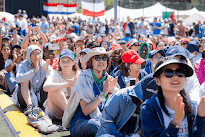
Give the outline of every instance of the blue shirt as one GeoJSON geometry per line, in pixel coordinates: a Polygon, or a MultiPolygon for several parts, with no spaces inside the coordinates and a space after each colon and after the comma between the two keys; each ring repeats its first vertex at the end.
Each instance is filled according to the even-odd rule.
{"type": "Polygon", "coordinates": [[[77,36],[79,33],[79,24],[75,23],[73,26],[74,29],[76,29],[71,32],[74,32],[77,36]]]}
{"type": "MultiPolygon", "coordinates": [[[[87,120],[91,119],[90,116],[91,115],[86,116],[83,114],[82,109],[79,103],[77,110],[76,110],[74,115],[70,123],[69,130],[70,131],[71,131],[73,127],[77,121],[77,120],[81,119],[83,120],[87,120]]],[[[100,84],[96,82],[93,83],[93,91],[96,98],[103,90],[103,82],[105,81],[102,81],[101,84],[100,84]]],[[[103,101],[99,104],[98,108],[102,111],[103,107],[104,109],[105,103],[103,101]]]]}
{"type": "Polygon", "coordinates": [[[49,28],[49,24],[46,22],[42,22],[40,26],[42,32],[44,33],[48,33],[50,32],[46,29],[44,28],[49,28]],[[43,29],[42,30],[42,28],[43,28],[43,29]]]}
{"type": "MultiPolygon", "coordinates": [[[[154,29],[153,32],[153,34],[157,34],[156,35],[160,34],[161,31],[158,29],[154,29]]],[[[156,23],[154,22],[153,21],[152,28],[155,24],[157,27],[161,27],[161,23],[159,22],[156,23]]]]}
{"type": "MultiPolygon", "coordinates": [[[[116,71],[114,75],[116,76],[114,77],[118,76],[118,83],[120,87],[120,89],[125,88],[126,88],[126,85],[129,84],[129,78],[131,77],[126,77],[123,75],[121,70],[117,70],[119,71],[116,71]]],[[[138,75],[139,82],[145,75],[146,77],[147,73],[146,71],[141,69],[140,72],[139,77],[138,75]]]]}

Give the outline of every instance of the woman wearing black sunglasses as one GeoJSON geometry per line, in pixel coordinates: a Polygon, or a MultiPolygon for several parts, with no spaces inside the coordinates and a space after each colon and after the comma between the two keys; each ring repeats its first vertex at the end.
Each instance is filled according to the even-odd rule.
{"type": "Polygon", "coordinates": [[[141,129],[142,135],[146,137],[151,136],[166,137],[171,136],[178,137],[182,136],[191,137],[201,137],[205,135],[205,129],[204,131],[205,125],[205,97],[202,98],[198,106],[189,100],[184,89],[185,81],[185,77],[189,77],[193,75],[193,69],[189,66],[185,64],[178,61],[176,58],[166,57],[161,61],[157,64],[156,69],[154,75],[156,82],[158,86],[158,91],[157,95],[153,95],[151,99],[146,100],[141,106],[141,115],[140,113],[141,121],[141,129]]]}
{"type": "Polygon", "coordinates": [[[101,113],[107,101],[110,93],[112,94],[117,83],[117,76],[114,80],[105,70],[107,69],[108,65],[109,58],[113,51],[107,51],[102,47],[98,47],[94,48],[90,51],[83,57],[83,61],[87,62],[87,69],[82,72],[78,79],[74,88],[76,92],[72,92],[72,93],[66,107],[63,118],[63,126],[67,128],[69,124],[69,130],[72,136],[79,137],[90,137],[95,136],[100,126],[99,118],[101,117],[101,113]]]}

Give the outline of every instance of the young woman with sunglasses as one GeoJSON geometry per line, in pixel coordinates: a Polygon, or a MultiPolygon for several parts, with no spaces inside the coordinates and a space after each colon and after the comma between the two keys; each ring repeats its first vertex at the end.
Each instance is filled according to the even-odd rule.
{"type": "Polygon", "coordinates": [[[62,125],[68,129],[68,125],[72,136],[79,137],[91,137],[95,135],[101,125],[100,126],[99,118],[101,117],[101,113],[107,101],[109,94],[112,94],[117,82],[117,77],[114,79],[105,72],[106,68],[107,70],[109,58],[112,52],[113,51],[107,51],[102,47],[94,48],[83,57],[83,59],[87,64],[87,69],[83,71],[79,77],[74,88],[76,92],[72,92],[71,96],[67,104],[66,109],[64,113],[62,125]]]}
{"type": "Polygon", "coordinates": [[[141,120],[141,132],[144,137],[156,136],[161,137],[166,137],[173,136],[179,137],[183,136],[190,137],[201,137],[205,135],[205,129],[204,131],[205,125],[205,97],[202,98],[198,106],[188,98],[184,89],[185,82],[185,78],[193,75],[193,69],[186,64],[182,63],[176,59],[171,57],[167,57],[162,60],[156,65],[156,69],[154,74],[155,80],[158,86],[158,93],[151,98],[145,101],[141,106],[141,110],[140,114],[141,120]]]}

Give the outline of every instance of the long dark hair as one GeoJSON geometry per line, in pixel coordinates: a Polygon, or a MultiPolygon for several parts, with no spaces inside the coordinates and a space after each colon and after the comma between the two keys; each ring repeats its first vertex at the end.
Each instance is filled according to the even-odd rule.
{"type": "MultiPolygon", "coordinates": [[[[193,111],[191,107],[191,105],[188,100],[188,95],[187,97],[186,93],[184,89],[180,91],[180,95],[182,96],[183,100],[183,102],[185,105],[184,109],[185,113],[186,116],[189,117],[193,111]]],[[[160,105],[163,111],[169,116],[171,115],[169,113],[165,106],[165,101],[162,90],[161,86],[159,86],[158,89],[158,93],[157,93],[160,105]]]]}
{"type": "Polygon", "coordinates": [[[122,62],[119,67],[119,68],[122,72],[122,74],[126,77],[130,76],[129,75],[129,71],[127,70],[130,70],[130,65],[133,63],[127,63],[127,67],[126,68],[125,63],[122,62]]]}

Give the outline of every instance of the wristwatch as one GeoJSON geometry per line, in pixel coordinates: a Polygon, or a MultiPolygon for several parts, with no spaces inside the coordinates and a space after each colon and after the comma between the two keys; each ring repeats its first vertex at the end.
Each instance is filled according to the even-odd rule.
{"type": "Polygon", "coordinates": [[[13,66],[15,66],[15,63],[11,63],[13,62],[9,63],[13,66]]]}
{"type": "Polygon", "coordinates": [[[180,124],[178,125],[171,121],[170,123],[170,127],[171,126],[175,128],[179,128],[183,125],[180,124]]]}

